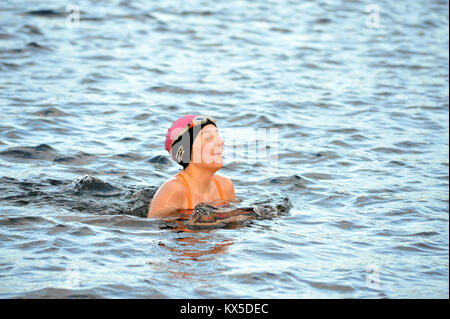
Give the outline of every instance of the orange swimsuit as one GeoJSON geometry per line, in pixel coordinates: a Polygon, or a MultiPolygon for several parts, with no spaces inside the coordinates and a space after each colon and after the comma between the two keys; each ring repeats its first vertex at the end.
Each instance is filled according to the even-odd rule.
{"type": "MultiPolygon", "coordinates": [[[[191,209],[193,209],[192,201],[190,189],[187,182],[186,178],[182,175],[181,176],[181,172],[175,175],[175,176],[181,183],[184,186],[187,199],[188,207],[189,211],[191,209]]],[[[219,194],[221,200],[224,200],[222,191],[219,183],[216,179],[215,176],[212,176],[212,180],[215,184],[219,194]]]]}

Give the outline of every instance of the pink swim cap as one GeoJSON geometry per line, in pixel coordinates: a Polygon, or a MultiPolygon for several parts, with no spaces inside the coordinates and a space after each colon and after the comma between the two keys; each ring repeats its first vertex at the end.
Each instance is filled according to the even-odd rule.
{"type": "Polygon", "coordinates": [[[170,148],[173,142],[185,128],[196,116],[197,115],[185,115],[185,116],[173,122],[172,126],[168,129],[167,134],[166,132],[165,149],[169,152],[170,152],[170,148]]]}

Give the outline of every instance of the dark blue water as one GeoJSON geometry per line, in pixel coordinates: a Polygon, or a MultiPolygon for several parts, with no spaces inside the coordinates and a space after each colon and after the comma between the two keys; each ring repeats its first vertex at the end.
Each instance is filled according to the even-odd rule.
{"type": "Polygon", "coordinates": [[[237,1],[215,2],[195,0],[184,3],[177,1],[79,1],[80,19],[77,25],[60,1],[9,1],[0,3],[0,297],[221,298],[449,298],[449,192],[449,63],[449,1],[237,1]],[[216,118],[228,152],[253,140],[256,130],[276,131],[276,162],[247,157],[244,161],[228,156],[220,173],[232,179],[242,206],[275,207],[287,197],[292,206],[288,213],[274,218],[260,219],[235,227],[191,230],[180,224],[144,219],[146,208],[158,185],[179,170],[163,149],[165,134],[172,121],[184,114],[208,113],[216,118]]]}

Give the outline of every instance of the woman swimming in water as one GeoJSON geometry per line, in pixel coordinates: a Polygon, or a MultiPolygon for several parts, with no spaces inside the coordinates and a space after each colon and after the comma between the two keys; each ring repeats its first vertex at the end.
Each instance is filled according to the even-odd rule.
{"type": "Polygon", "coordinates": [[[225,177],[214,174],[222,168],[223,163],[222,158],[223,142],[219,135],[215,119],[208,116],[187,115],[173,122],[166,135],[165,148],[170,154],[172,159],[183,167],[183,170],[162,184],[151,201],[147,217],[164,217],[182,210],[191,210],[200,202],[212,202],[216,200],[230,201],[235,199],[234,187],[232,181],[225,177]]]}

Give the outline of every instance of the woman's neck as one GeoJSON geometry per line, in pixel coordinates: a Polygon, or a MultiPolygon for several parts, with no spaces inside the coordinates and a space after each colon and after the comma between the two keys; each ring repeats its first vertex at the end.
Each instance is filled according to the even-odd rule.
{"type": "Polygon", "coordinates": [[[206,193],[210,186],[212,176],[214,175],[216,171],[197,167],[191,163],[187,168],[182,171],[185,176],[187,176],[190,185],[191,185],[197,190],[201,193],[206,193]]]}

